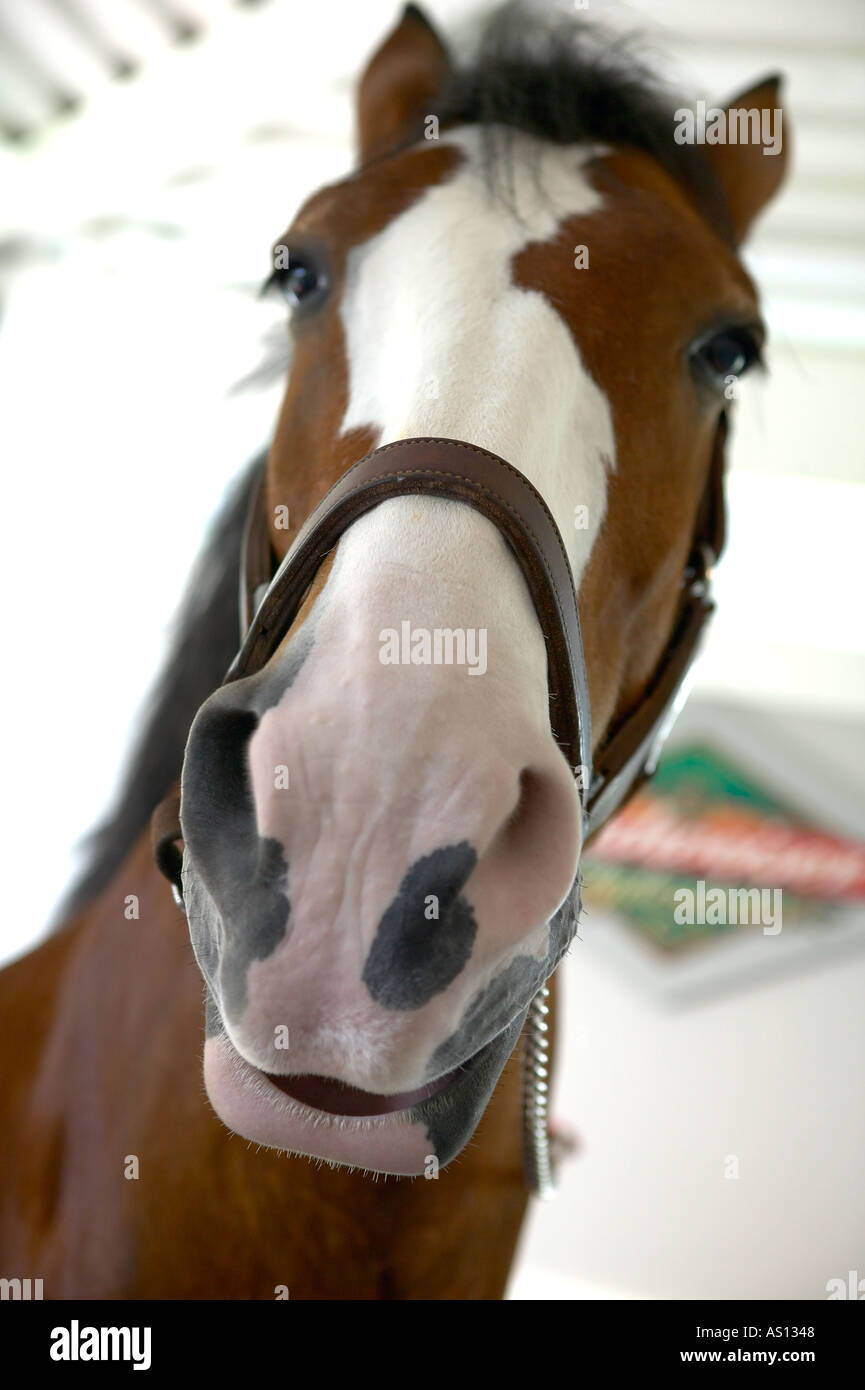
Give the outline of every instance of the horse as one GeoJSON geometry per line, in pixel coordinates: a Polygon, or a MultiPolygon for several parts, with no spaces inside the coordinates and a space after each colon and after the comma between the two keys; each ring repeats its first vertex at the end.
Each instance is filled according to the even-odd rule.
{"type": "Polygon", "coordinates": [[[738,255],[743,239],[784,178],[789,141],[768,148],[759,113],[780,114],[778,77],[768,77],[716,112],[715,129],[751,113],[747,139],[683,137],[668,92],[629,50],[578,18],[496,9],[471,60],[458,63],[431,20],[410,4],[369,61],[356,87],[357,167],[312,195],[275,243],[268,286],[288,301],[291,367],[271,444],[237,482],[204,544],[118,805],[54,931],[0,974],[3,1049],[0,1274],[41,1279],[46,1299],[459,1300],[503,1298],[531,1186],[544,1190],[555,969],[576,935],[583,843],[652,767],[653,754],[708,608],[709,571],[723,541],[723,464],[733,381],[762,363],[765,333],[756,290],[738,255]]]}

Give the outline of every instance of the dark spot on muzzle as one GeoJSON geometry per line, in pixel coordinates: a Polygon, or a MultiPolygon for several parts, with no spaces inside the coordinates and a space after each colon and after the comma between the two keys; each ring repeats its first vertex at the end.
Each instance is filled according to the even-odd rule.
{"type": "Polygon", "coordinates": [[[534,995],[556,968],[575,935],[579,916],[581,880],[578,876],[567,899],[550,921],[547,955],[542,959],[518,954],[471,999],[455,1032],[435,1049],[426,1070],[427,1079],[434,1079],[460,1065],[476,1053],[519,1015],[524,1015],[534,995]]]}
{"type": "Polygon", "coordinates": [[[384,913],[365,964],[362,979],[374,1000],[384,1008],[403,1011],[419,1008],[450,985],[468,963],[477,929],[473,908],[460,892],[477,863],[476,851],[466,842],[436,850],[416,862],[408,871],[392,904],[384,913]]]}
{"type": "Polygon", "coordinates": [[[414,1108],[412,1118],[426,1125],[430,1145],[443,1167],[467,1144],[488,1104],[499,1077],[520,1036],[532,996],[555,969],[575,935],[579,918],[581,881],[578,875],[565,902],[550,921],[547,954],[543,960],[519,955],[472,998],[456,1031],[433,1052],[426,1074],[431,1079],[466,1063],[466,1084],[434,1096],[414,1108]]]}
{"type": "Polygon", "coordinates": [[[472,999],[456,1031],[434,1051],[426,1075],[435,1078],[459,1065],[479,1050],[480,1046],[493,1037],[526,1007],[547,976],[547,961],[518,955],[472,999]]]}
{"type": "Polygon", "coordinates": [[[475,1131],[491,1098],[501,1074],[519,1038],[526,1015],[524,1011],[490,1043],[472,1071],[470,1081],[456,1103],[449,1092],[433,1097],[414,1108],[411,1113],[413,1120],[426,1126],[430,1152],[435,1154],[442,1168],[449,1163],[465,1146],[475,1131]]]}
{"type": "MultiPolygon", "coordinates": [[[[288,894],[288,867],[280,841],[258,835],[247,766],[247,745],[258,724],[258,715],[247,709],[225,708],[230,687],[203,706],[191,729],[184,766],[181,818],[188,861],[185,872],[194,872],[218,912],[224,933],[219,969],[222,1005],[228,1017],[237,1019],[247,1004],[247,970],[252,961],[266,959],[287,934],[290,909],[288,894]]],[[[205,953],[200,941],[196,951],[200,961],[212,956],[213,942],[205,953]]],[[[195,946],[197,924],[190,921],[190,929],[195,946]]]]}

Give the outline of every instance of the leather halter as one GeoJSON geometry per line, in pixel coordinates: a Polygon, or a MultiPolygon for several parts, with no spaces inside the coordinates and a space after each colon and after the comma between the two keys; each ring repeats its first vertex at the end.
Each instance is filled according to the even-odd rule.
{"type": "MultiPolygon", "coordinates": [[[[403,495],[432,495],[469,504],[492,521],[506,538],[529,587],[546,643],[551,729],[578,780],[584,814],[585,838],[594,833],[654,771],[662,742],[677,712],[684,682],[713,604],[710,594],[710,572],[724,544],[723,472],[726,417],[721,415],[706,490],[699,509],[671,637],[640,704],[617,725],[592,759],[591,716],[576,594],[565,547],[553,517],[537,490],[513,465],[486,450],[459,440],[410,438],[377,448],[348,469],[309,516],[275,573],[269,537],[265,464],[253,493],[243,541],[240,593],[241,646],[225,677],[224,685],[256,673],[267,663],[290,628],[321,563],[353,522],[384,500],[403,495]]],[[[182,904],[179,793],[176,787],[153,813],[152,835],[156,860],[182,904]]]]}

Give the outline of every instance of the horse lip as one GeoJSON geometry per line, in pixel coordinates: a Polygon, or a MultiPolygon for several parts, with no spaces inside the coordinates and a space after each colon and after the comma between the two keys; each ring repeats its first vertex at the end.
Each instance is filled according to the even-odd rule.
{"type": "Polygon", "coordinates": [[[497,1039],[492,1038],[455,1066],[413,1090],[391,1094],[370,1092],[335,1079],[309,1073],[280,1075],[255,1067],[256,1072],[289,1099],[325,1114],[353,1118],[403,1113],[436,1097],[442,1097],[471,1070],[497,1039]],[[340,1100],[347,1108],[336,1108],[340,1100]]]}
{"type": "Polygon", "coordinates": [[[477,1126],[482,1091],[488,1100],[508,1057],[501,1053],[501,1035],[496,1036],[455,1070],[444,1074],[431,1083],[436,1093],[408,1108],[369,1115],[332,1114],[294,1099],[274,1084],[270,1075],[249,1063],[235,1050],[225,1031],[206,1039],[204,1069],[206,1091],[214,1110],[229,1130],[258,1145],[336,1165],[399,1176],[426,1176],[431,1154],[444,1166],[465,1146],[477,1126]]]}
{"type": "Polygon", "coordinates": [[[318,1111],[336,1115],[356,1117],[390,1114],[411,1109],[445,1090],[461,1069],[455,1068],[433,1081],[409,1091],[390,1094],[368,1092],[335,1079],[309,1073],[286,1075],[262,1072],[263,1076],[286,1096],[318,1111]]]}

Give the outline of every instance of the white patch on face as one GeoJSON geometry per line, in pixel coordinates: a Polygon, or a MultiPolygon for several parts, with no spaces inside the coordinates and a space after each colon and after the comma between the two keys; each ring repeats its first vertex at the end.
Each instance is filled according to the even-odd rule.
{"type": "MultiPolygon", "coordinates": [[[[340,541],[334,567],[308,618],[314,641],[295,678],[262,717],[249,743],[248,764],[259,833],[282,845],[289,870],[292,931],[267,958],[248,967],[248,1007],[229,1031],[236,1052],[265,1067],[277,1024],[291,1017],[293,1066],[376,1092],[400,1093],[421,1086],[440,1047],[458,1034],[481,992],[521,957],[544,958],[550,949],[550,920],[571,891],[581,850],[582,815],[576,782],[551,734],[545,642],[525,579],[500,531],[474,508],[440,498],[407,496],[387,499],[354,522],[340,541]],[[461,889],[477,925],[466,962],[422,1003],[403,1008],[382,1003],[364,976],[373,944],[410,871],[444,848],[469,847],[476,858],[461,889]],[[483,673],[434,658],[383,660],[383,639],[404,629],[428,635],[443,629],[483,635],[483,673]],[[291,765],[290,796],[274,785],[274,768],[291,765]]],[[[423,435],[458,438],[492,450],[526,474],[548,503],[568,548],[577,585],[604,517],[607,460],[615,458],[608,402],[585,370],[565,322],[541,294],[512,284],[512,260],[528,242],[551,239],[563,218],[601,208],[583,170],[595,150],[557,147],[517,137],[513,192],[519,217],[487,193],[475,130],[455,137],[467,158],[447,184],[428,189],[411,208],[349,256],[342,309],[348,353],[349,399],[342,429],[373,428],[381,443],[423,435]],[[587,508],[587,527],[574,526],[576,508],[587,508]]],[[[266,1143],[278,1132],[247,1116],[248,1086],[232,1100],[223,1052],[211,1039],[208,1085],[218,1112],[239,1131],[266,1143]]]]}
{"type": "MultiPolygon", "coordinates": [[[[349,399],[342,430],[364,427],[380,430],[379,445],[407,437],[439,436],[462,439],[495,452],[522,471],[546,499],[565,541],[578,587],[606,507],[606,463],[615,464],[615,444],[608,401],[585,368],[565,322],[542,294],[512,284],[512,260],[529,242],[551,239],[564,217],[594,213],[604,202],[586,178],[583,165],[600,152],[595,146],[557,146],[514,132],[512,200],[520,217],[488,193],[481,161],[479,129],[468,126],[446,138],[465,152],[465,161],[446,183],[434,186],[373,239],[350,252],[341,309],[348,355],[349,399]]],[[[570,274],[585,276],[589,294],[591,270],[571,269],[570,274]]]]}

